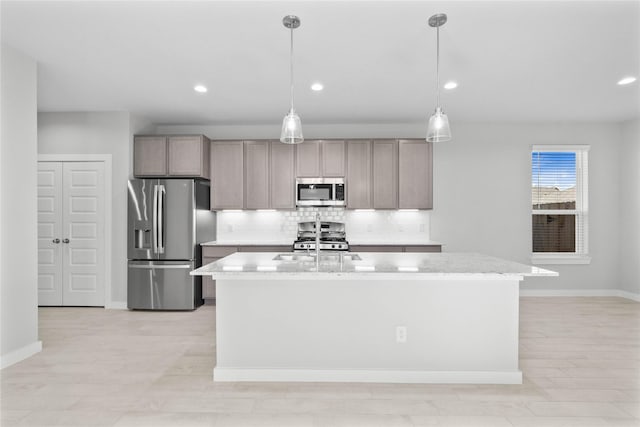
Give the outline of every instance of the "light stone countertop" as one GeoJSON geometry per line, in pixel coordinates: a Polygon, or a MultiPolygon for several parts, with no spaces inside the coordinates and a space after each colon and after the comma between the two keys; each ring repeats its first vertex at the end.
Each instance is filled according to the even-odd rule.
{"type": "MultiPolygon", "coordinates": [[[[286,240],[266,240],[262,241],[248,240],[220,240],[201,243],[201,246],[292,246],[295,239],[288,239],[286,240]]],[[[384,242],[368,240],[351,240],[347,239],[350,245],[384,246],[419,246],[442,245],[442,243],[433,241],[384,241],[384,242]]]]}
{"type": "Polygon", "coordinates": [[[293,246],[293,239],[287,239],[285,240],[271,240],[273,241],[266,240],[262,241],[250,240],[219,240],[206,242],[201,244],[201,246],[289,246],[293,246]]]}
{"type": "Polygon", "coordinates": [[[472,253],[384,253],[380,252],[344,253],[340,263],[340,253],[322,253],[318,269],[315,258],[304,253],[240,252],[228,256],[194,270],[190,274],[209,276],[220,279],[233,279],[240,280],[257,278],[262,279],[324,279],[351,280],[364,279],[369,280],[386,279],[417,280],[468,279],[480,280],[485,279],[513,279],[517,276],[521,279],[526,276],[558,276],[557,272],[485,255],[472,253]],[[353,259],[352,255],[356,255],[361,259],[353,259]]]}

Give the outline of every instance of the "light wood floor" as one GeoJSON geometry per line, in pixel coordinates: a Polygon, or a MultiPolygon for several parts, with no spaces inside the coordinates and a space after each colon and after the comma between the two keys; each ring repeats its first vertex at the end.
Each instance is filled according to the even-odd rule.
{"type": "Polygon", "coordinates": [[[640,426],[640,304],[619,298],[521,298],[521,366],[525,378],[524,385],[412,385],[301,383],[212,383],[212,371],[215,361],[214,329],[215,307],[206,305],[193,312],[137,312],[88,308],[40,308],[40,335],[44,348],[40,354],[1,371],[1,426],[305,426],[532,426],[640,426]]]}

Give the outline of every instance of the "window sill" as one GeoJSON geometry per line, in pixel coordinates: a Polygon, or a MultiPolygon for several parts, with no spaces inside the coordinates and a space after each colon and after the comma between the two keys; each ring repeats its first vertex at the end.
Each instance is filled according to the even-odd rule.
{"type": "Polygon", "coordinates": [[[549,265],[568,264],[590,264],[591,260],[591,257],[585,254],[569,254],[549,253],[547,254],[533,254],[531,257],[531,261],[534,265],[539,264],[549,265]]]}

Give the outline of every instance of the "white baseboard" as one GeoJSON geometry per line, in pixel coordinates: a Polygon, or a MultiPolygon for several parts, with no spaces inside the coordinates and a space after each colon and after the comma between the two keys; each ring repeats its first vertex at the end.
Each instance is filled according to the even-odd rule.
{"type": "Polygon", "coordinates": [[[113,301],[106,306],[105,305],[105,309],[119,309],[124,310],[128,309],[127,304],[127,302],[113,301]]]}
{"type": "Polygon", "coordinates": [[[617,296],[628,299],[638,302],[640,302],[640,294],[630,292],[622,290],[617,290],[618,295],[617,296]]]}
{"type": "Polygon", "coordinates": [[[597,289],[593,290],[520,290],[520,296],[527,297],[620,297],[640,302],[640,294],[632,293],[631,292],[614,289],[597,289]]]}
{"type": "Polygon", "coordinates": [[[213,378],[215,382],[240,382],[244,381],[255,382],[346,382],[369,383],[419,383],[462,384],[522,384],[522,371],[412,371],[390,370],[335,370],[313,369],[264,369],[224,368],[216,367],[213,371],[213,378]]]}
{"type": "Polygon", "coordinates": [[[3,369],[21,361],[41,351],[42,351],[42,341],[37,341],[30,344],[21,348],[20,348],[0,357],[0,369],[3,369]]]}

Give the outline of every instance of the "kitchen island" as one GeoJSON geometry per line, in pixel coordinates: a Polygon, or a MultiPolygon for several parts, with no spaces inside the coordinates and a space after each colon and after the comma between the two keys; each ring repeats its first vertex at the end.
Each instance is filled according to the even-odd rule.
{"type": "Polygon", "coordinates": [[[216,336],[217,363],[213,375],[214,381],[271,381],[445,383],[482,383],[513,384],[522,383],[522,374],[518,366],[519,284],[526,276],[557,276],[556,272],[478,254],[407,253],[321,254],[319,260],[305,253],[236,253],[195,270],[192,275],[211,275],[217,281],[216,336]]]}

